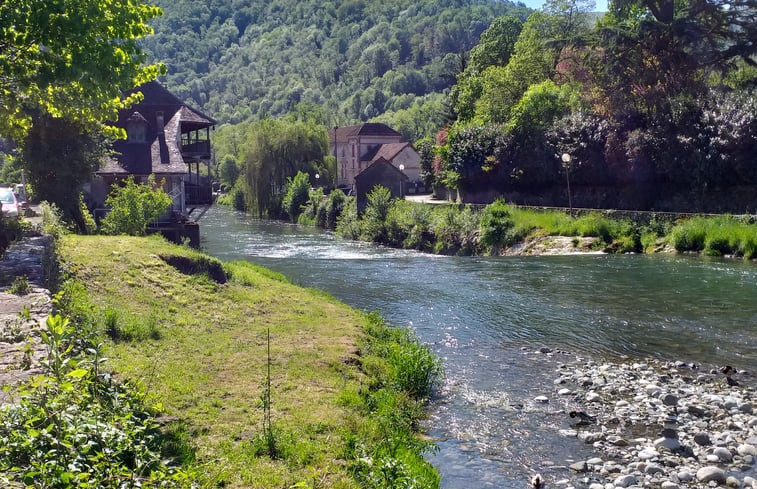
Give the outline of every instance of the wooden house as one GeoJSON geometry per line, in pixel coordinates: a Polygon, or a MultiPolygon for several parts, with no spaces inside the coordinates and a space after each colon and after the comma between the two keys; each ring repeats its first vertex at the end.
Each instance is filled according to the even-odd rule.
{"type": "Polygon", "coordinates": [[[106,197],[113,185],[131,176],[138,182],[146,182],[150,174],[155,175],[156,181],[163,182],[163,187],[173,200],[172,208],[162,221],[164,227],[191,221],[195,210],[206,209],[212,202],[213,197],[210,176],[211,151],[210,131],[216,124],[215,120],[188,106],[157,82],[151,81],[133,90],[143,93],[143,101],[119,112],[119,120],[113,125],[125,129],[128,138],[114,142],[114,153],[103,162],[90,186],[90,195],[97,210],[104,209],[106,197]],[[207,172],[201,172],[201,167],[205,168],[207,172]]]}

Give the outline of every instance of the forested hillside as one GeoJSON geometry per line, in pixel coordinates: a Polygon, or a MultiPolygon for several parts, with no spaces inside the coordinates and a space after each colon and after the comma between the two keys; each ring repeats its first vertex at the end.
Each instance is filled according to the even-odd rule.
{"type": "Polygon", "coordinates": [[[222,122],[236,123],[247,119],[286,114],[299,102],[310,102],[323,108],[324,123],[331,125],[366,120],[384,113],[428,103],[438,108],[443,100],[439,93],[454,84],[457,75],[464,67],[464,54],[477,44],[481,34],[498,15],[509,14],[525,20],[529,9],[506,1],[482,0],[274,0],[213,0],[206,2],[191,0],[156,0],[156,4],[164,10],[163,17],[151,21],[156,33],[142,42],[154,61],[164,62],[169,70],[165,80],[170,90],[222,122]]]}

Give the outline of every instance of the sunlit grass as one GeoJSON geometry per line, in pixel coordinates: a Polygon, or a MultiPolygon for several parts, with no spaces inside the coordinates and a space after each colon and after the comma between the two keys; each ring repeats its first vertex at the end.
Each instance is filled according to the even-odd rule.
{"type": "Polygon", "coordinates": [[[677,251],[694,251],[713,256],[732,255],[750,259],[757,258],[757,225],[732,216],[719,216],[717,217],[698,217],[689,219],[679,223],[672,230],[669,237],[669,241],[677,251]]]}
{"type": "MultiPolygon", "coordinates": [[[[362,446],[379,446],[386,436],[370,413],[364,384],[393,385],[401,377],[414,388],[423,389],[422,375],[402,371],[411,368],[431,368],[424,349],[407,343],[406,352],[421,359],[413,362],[392,349],[392,361],[375,357],[366,331],[376,331],[376,320],[352,309],[325,293],[291,285],[282,275],[241,261],[222,265],[229,279],[223,283],[201,268],[188,271],[186,263],[169,257],[181,257],[203,264],[210,258],[155,238],[65,236],[61,243],[61,256],[78,282],[86,285],[88,300],[92,302],[100,331],[111,338],[108,349],[111,368],[120,376],[142,381],[152,402],[163,404],[167,415],[177,418],[196,458],[192,463],[203,476],[202,485],[232,487],[290,487],[301,482],[312,487],[357,488],[348,459],[344,440],[355,436],[362,446]],[[259,443],[263,425],[262,399],[267,369],[267,336],[269,329],[271,361],[271,414],[282,456],[275,459],[261,453],[259,443]],[[358,403],[344,403],[344,396],[357,395],[358,403]],[[378,366],[370,372],[360,362],[378,366]]],[[[419,471],[428,471],[422,460],[414,463],[419,471]]],[[[385,341],[396,342],[400,338],[389,335],[385,341]]],[[[407,398],[408,407],[417,402],[407,398]]]]}

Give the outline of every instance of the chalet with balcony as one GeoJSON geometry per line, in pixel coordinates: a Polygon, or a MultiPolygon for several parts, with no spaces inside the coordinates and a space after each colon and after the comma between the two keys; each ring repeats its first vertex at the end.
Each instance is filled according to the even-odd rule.
{"type": "Polygon", "coordinates": [[[131,176],[138,182],[145,182],[151,174],[155,175],[156,181],[163,182],[164,189],[173,199],[172,209],[163,221],[168,225],[190,221],[194,210],[207,208],[212,202],[213,197],[210,176],[211,149],[210,142],[210,131],[216,124],[215,120],[188,106],[157,82],[153,81],[132,90],[143,93],[143,101],[119,112],[119,120],[113,125],[126,129],[127,139],[114,142],[114,154],[104,161],[91,184],[90,194],[96,208],[103,208],[111,186],[131,176]]]}
{"type": "Polygon", "coordinates": [[[330,145],[331,150],[337,161],[338,185],[344,187],[356,190],[356,177],[381,158],[392,165],[403,174],[411,182],[420,180],[420,157],[410,142],[403,142],[401,134],[382,123],[366,123],[358,125],[342,127],[336,127],[329,131],[330,145]]]}

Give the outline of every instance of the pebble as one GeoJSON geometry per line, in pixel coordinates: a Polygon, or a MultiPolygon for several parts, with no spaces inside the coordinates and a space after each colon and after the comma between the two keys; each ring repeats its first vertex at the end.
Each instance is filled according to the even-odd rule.
{"type": "Polygon", "coordinates": [[[676,364],[657,360],[634,363],[606,363],[600,366],[579,358],[577,365],[565,365],[559,371],[560,381],[555,389],[560,396],[550,400],[556,404],[563,404],[564,412],[583,410],[596,417],[596,423],[591,426],[559,431],[566,436],[576,436],[583,441],[594,446],[601,456],[574,463],[570,468],[577,473],[588,472],[592,475],[574,476],[573,485],[590,489],[623,489],[627,488],[674,489],[694,487],[700,489],[723,487],[757,489],[755,461],[757,457],[757,422],[754,384],[746,374],[740,373],[740,386],[728,386],[718,368],[709,373],[705,368],[694,371],[691,365],[681,362],[676,364]]]}
{"type": "Polygon", "coordinates": [[[548,403],[549,401],[549,399],[545,396],[536,396],[538,397],[534,398],[534,401],[540,403],[548,403]]]}
{"type": "Polygon", "coordinates": [[[700,432],[695,435],[694,436],[694,442],[701,446],[708,446],[712,443],[710,438],[708,434],[703,432],[700,432]]]}
{"type": "Polygon", "coordinates": [[[757,449],[754,445],[748,444],[742,444],[737,447],[737,453],[742,456],[749,456],[753,457],[757,456],[757,449]]]}
{"type": "Polygon", "coordinates": [[[718,483],[722,483],[726,481],[725,472],[721,469],[717,467],[713,466],[706,466],[699,469],[696,474],[697,479],[701,482],[707,482],[714,481],[718,483]]]}
{"type": "Polygon", "coordinates": [[[718,459],[723,462],[730,462],[734,459],[731,453],[727,448],[721,447],[717,447],[713,449],[713,455],[717,456],[718,459]]]}
{"type": "Polygon", "coordinates": [[[620,476],[614,480],[613,484],[617,487],[625,488],[638,483],[636,476],[630,474],[620,476]]]}

